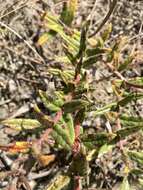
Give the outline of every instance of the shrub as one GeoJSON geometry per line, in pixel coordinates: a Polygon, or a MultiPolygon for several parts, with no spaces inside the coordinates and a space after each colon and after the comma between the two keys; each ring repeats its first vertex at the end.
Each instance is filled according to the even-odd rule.
{"type": "MultiPolygon", "coordinates": [[[[71,1],[69,5],[65,4],[63,11],[60,17],[49,12],[44,17],[45,26],[50,30],[41,36],[38,42],[41,45],[48,40],[52,40],[58,34],[62,40],[64,56],[55,56],[55,60],[60,64],[49,66],[48,74],[53,76],[55,83],[58,83],[54,90],[46,92],[39,90],[39,96],[48,113],[47,115],[39,109],[38,105],[35,105],[34,110],[37,119],[7,119],[1,123],[16,130],[35,133],[40,136],[38,139],[30,142],[24,141],[18,141],[6,147],[1,147],[5,150],[15,153],[30,154],[29,159],[32,157],[43,166],[47,166],[56,159],[56,154],[62,153],[66,158],[61,158],[67,161],[63,167],[65,171],[61,168],[60,175],[49,184],[47,190],[54,189],[80,189],[82,185],[84,188],[92,186],[93,173],[97,174],[103,168],[96,163],[105,155],[112,154],[110,153],[119,151],[119,164],[122,164],[122,169],[119,174],[117,168],[115,174],[112,170],[111,173],[116,175],[122,182],[120,189],[125,190],[130,189],[130,179],[136,179],[139,185],[142,186],[142,172],[143,152],[138,152],[138,150],[132,150],[129,144],[130,139],[134,134],[138,134],[142,135],[143,119],[136,115],[132,114],[126,109],[131,107],[131,103],[139,99],[143,98],[143,93],[138,89],[142,89],[143,80],[142,77],[130,78],[125,77],[128,69],[132,67],[133,60],[135,60],[136,56],[135,52],[130,52],[124,58],[123,46],[129,42],[127,38],[122,37],[109,44],[108,41],[113,26],[110,23],[101,33],[99,37],[88,37],[89,25],[89,21],[85,21],[82,26],[80,31],[71,28],[72,22],[77,5],[77,1],[71,1]],[[112,75],[109,79],[111,81],[113,92],[115,99],[109,103],[98,109],[92,93],[96,87],[96,83],[89,78],[89,74],[92,68],[98,63],[104,64],[112,75]],[[92,115],[92,119],[98,117],[102,118],[105,122],[106,129],[97,129],[93,126],[86,127],[82,124],[88,120],[92,115]],[[51,148],[51,155],[45,155],[42,152],[43,142],[47,142],[51,148]],[[93,165],[97,164],[95,167],[97,171],[93,171],[93,165]],[[89,183],[87,183],[87,175],[89,178],[89,183]]],[[[97,186],[101,186],[101,181],[97,179],[97,186]]],[[[106,188],[109,188],[105,178],[104,180],[106,188]]],[[[102,174],[106,176],[106,172],[102,171],[102,174]]],[[[114,185],[114,181],[110,184],[114,185]]]]}

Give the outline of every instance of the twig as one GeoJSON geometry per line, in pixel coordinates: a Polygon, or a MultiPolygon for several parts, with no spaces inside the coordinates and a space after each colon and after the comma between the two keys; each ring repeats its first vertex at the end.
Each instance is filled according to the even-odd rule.
{"type": "Polygon", "coordinates": [[[81,190],[81,186],[80,188],[81,184],[81,180],[80,176],[76,176],[74,177],[75,185],[74,190],[81,190]]]}
{"type": "Polygon", "coordinates": [[[87,19],[87,21],[90,20],[90,23],[89,28],[91,28],[92,23],[94,15],[94,13],[96,9],[97,4],[97,0],[95,0],[95,2],[92,9],[90,14],[89,15],[87,19]]]}
{"type": "Polygon", "coordinates": [[[1,16],[0,15],[0,19],[1,19],[13,13],[14,12],[15,12],[25,7],[26,6],[28,5],[26,4],[25,4],[21,6],[7,13],[6,13],[1,16]]]}
{"type": "Polygon", "coordinates": [[[110,17],[113,12],[115,7],[117,3],[117,0],[113,0],[113,1],[110,6],[110,8],[108,12],[103,20],[100,25],[95,32],[94,32],[88,37],[90,38],[96,35],[102,28],[106,23],[110,17]]]}
{"type": "Polygon", "coordinates": [[[22,175],[19,177],[19,181],[23,184],[24,187],[25,185],[26,190],[31,190],[31,188],[27,179],[24,175],[22,175]]]}
{"type": "Polygon", "coordinates": [[[128,85],[133,87],[136,88],[143,89],[143,85],[134,84],[129,82],[128,80],[127,82],[127,78],[126,80],[121,73],[116,70],[115,69],[110,63],[106,63],[106,64],[110,70],[111,71],[119,78],[128,85]]]}
{"type": "Polygon", "coordinates": [[[4,165],[6,170],[10,170],[11,169],[12,161],[13,160],[9,160],[11,159],[7,157],[3,151],[0,155],[0,159],[3,164],[4,165]]]}
{"type": "Polygon", "coordinates": [[[22,115],[23,114],[27,113],[30,109],[30,105],[29,107],[26,103],[26,105],[21,106],[19,109],[13,112],[9,115],[8,116],[9,119],[11,119],[22,115]]]}
{"type": "Polygon", "coordinates": [[[40,82],[26,78],[22,76],[18,76],[17,78],[18,80],[22,80],[32,84],[41,84],[41,82],[40,82]]]}
{"type": "Polygon", "coordinates": [[[33,51],[40,59],[44,64],[45,62],[44,60],[39,54],[27,41],[23,39],[24,38],[13,29],[4,23],[0,21],[0,25],[3,27],[4,27],[13,33],[20,39],[33,51]]]}
{"type": "Polygon", "coordinates": [[[15,97],[15,94],[14,96],[9,99],[8,99],[4,101],[0,101],[0,106],[2,106],[11,102],[15,97]]]}
{"type": "Polygon", "coordinates": [[[13,182],[11,182],[6,190],[17,190],[17,189],[16,185],[17,187],[18,177],[15,178],[11,181],[13,182]]]}
{"type": "Polygon", "coordinates": [[[28,179],[29,181],[37,179],[48,176],[51,172],[53,168],[49,170],[41,173],[36,174],[32,173],[31,172],[28,176],[28,179]]]}

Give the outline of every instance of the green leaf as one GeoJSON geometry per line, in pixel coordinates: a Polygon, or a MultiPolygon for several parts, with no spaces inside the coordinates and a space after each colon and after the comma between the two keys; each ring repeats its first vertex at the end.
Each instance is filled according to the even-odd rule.
{"type": "Polygon", "coordinates": [[[64,49],[63,50],[66,56],[59,58],[61,57],[57,58],[60,60],[60,58],[63,63],[63,61],[67,63],[72,63],[73,66],[75,66],[76,62],[76,53],[75,52],[71,52],[69,48],[65,45],[64,44],[64,49]]]}
{"type": "Polygon", "coordinates": [[[133,134],[139,131],[139,129],[140,131],[142,127],[140,126],[130,126],[132,127],[128,127],[122,128],[122,129],[117,131],[116,133],[117,135],[117,139],[119,136],[119,139],[124,139],[125,137],[129,137],[128,136],[133,134]]]}
{"type": "Polygon", "coordinates": [[[89,69],[89,68],[99,60],[99,55],[96,55],[88,57],[83,61],[83,68],[89,69]]]}
{"type": "Polygon", "coordinates": [[[78,52],[79,47],[80,43],[78,42],[80,42],[79,33],[78,31],[72,31],[72,35],[67,35],[65,31],[65,27],[60,23],[59,19],[56,15],[52,15],[52,14],[48,12],[45,17],[45,26],[52,31],[56,32],[57,33],[61,36],[64,41],[65,42],[67,43],[70,49],[76,52],[78,52]]]}
{"type": "Polygon", "coordinates": [[[76,122],[74,123],[78,123],[82,124],[83,120],[84,122],[85,116],[85,109],[82,109],[76,113],[74,121],[76,122]]]}
{"type": "Polygon", "coordinates": [[[116,136],[115,134],[111,134],[103,132],[102,133],[92,134],[83,134],[83,136],[81,138],[83,143],[88,146],[88,145],[91,146],[93,145],[95,149],[95,146],[99,148],[99,146],[102,146],[106,144],[115,138],[116,136]]]}
{"type": "Polygon", "coordinates": [[[57,145],[60,145],[62,149],[63,148],[67,150],[71,150],[72,147],[75,139],[74,128],[73,120],[71,115],[69,113],[68,115],[64,114],[55,125],[54,121],[50,117],[46,115],[36,106],[35,107],[35,112],[39,121],[44,127],[48,127],[53,129],[50,134],[54,139],[56,141],[57,145]]]}
{"type": "Polygon", "coordinates": [[[129,55],[120,66],[119,65],[118,71],[121,71],[119,72],[126,70],[124,69],[128,69],[127,68],[132,62],[134,58],[131,54],[131,56],[129,55]]]}
{"type": "Polygon", "coordinates": [[[121,107],[125,106],[132,101],[136,101],[135,100],[143,98],[143,94],[138,94],[132,93],[127,95],[119,101],[117,102],[110,103],[107,105],[103,107],[96,110],[97,111],[92,111],[92,110],[90,111],[94,117],[101,115],[103,115],[108,112],[112,111],[116,111],[116,110],[119,106],[123,106],[121,107]]]}
{"type": "Polygon", "coordinates": [[[119,106],[123,107],[127,105],[129,103],[133,101],[135,101],[139,99],[142,99],[143,98],[143,94],[141,93],[135,94],[137,93],[131,93],[126,95],[124,96],[126,97],[124,97],[119,101],[115,103],[112,103],[113,105],[110,110],[112,111],[116,111],[119,107],[119,106]]]}
{"type": "Polygon", "coordinates": [[[37,44],[38,42],[38,45],[42,45],[46,43],[46,42],[52,40],[50,39],[54,39],[52,38],[57,34],[53,31],[49,31],[51,32],[46,32],[42,34],[38,40],[37,44]]]}
{"type": "Polygon", "coordinates": [[[86,51],[87,57],[95,56],[99,56],[107,52],[108,50],[108,49],[96,47],[97,48],[87,49],[86,51]]]}
{"type": "Polygon", "coordinates": [[[117,59],[118,60],[120,53],[123,47],[127,42],[127,37],[123,36],[123,37],[117,39],[114,44],[112,48],[112,49],[108,55],[108,57],[107,61],[111,62],[113,60],[115,63],[117,59]]]}
{"type": "Polygon", "coordinates": [[[128,81],[129,83],[142,86],[143,89],[143,77],[137,77],[135,78],[129,79],[128,81]]]}
{"type": "Polygon", "coordinates": [[[63,129],[67,127],[66,126],[65,127],[63,123],[63,126],[59,124],[57,124],[53,126],[53,129],[62,137],[64,141],[68,143],[70,145],[72,145],[70,141],[70,138],[66,131],[66,130],[63,129]]]}
{"type": "Polygon", "coordinates": [[[131,190],[127,177],[126,176],[123,180],[122,184],[121,185],[120,190],[131,190]]]}
{"type": "Polygon", "coordinates": [[[61,110],[61,106],[63,105],[64,101],[63,102],[62,98],[58,97],[58,99],[55,98],[57,98],[55,93],[54,97],[55,99],[54,101],[53,97],[48,97],[46,93],[46,92],[39,90],[40,97],[44,105],[47,109],[51,111],[56,112],[61,110]]]}
{"type": "Polygon", "coordinates": [[[131,159],[137,162],[142,165],[143,163],[143,152],[129,151],[128,150],[128,154],[131,159]]]}
{"type": "Polygon", "coordinates": [[[98,109],[95,111],[91,111],[91,112],[94,118],[95,117],[101,115],[103,115],[108,112],[111,111],[111,108],[116,106],[118,104],[115,102],[112,103],[107,105],[103,107],[98,109]]]}
{"type": "Polygon", "coordinates": [[[88,166],[89,168],[88,162],[86,158],[86,155],[82,154],[84,153],[80,153],[78,154],[74,157],[73,158],[72,162],[70,166],[69,171],[70,173],[75,175],[76,176],[86,176],[88,173],[88,166]]]}
{"type": "Polygon", "coordinates": [[[125,106],[132,101],[136,101],[135,100],[143,98],[143,94],[141,93],[135,94],[137,93],[130,93],[132,94],[128,94],[119,101],[117,102],[110,103],[107,105],[103,107],[98,109],[95,111],[92,110],[90,111],[94,117],[101,115],[103,115],[108,112],[112,111],[116,111],[120,105],[121,106],[123,107],[125,106]]]}
{"type": "Polygon", "coordinates": [[[72,150],[71,149],[75,140],[75,136],[74,127],[73,119],[71,114],[64,114],[63,116],[57,124],[53,125],[53,132],[51,132],[51,134],[56,142],[58,144],[56,145],[60,145],[63,148],[68,150],[72,150]]]}
{"type": "MultiPolygon", "coordinates": [[[[143,87],[143,77],[134,77],[136,78],[131,78],[126,81],[130,84],[139,85],[143,87]]],[[[117,79],[119,80],[114,80],[115,85],[119,88],[121,87],[121,85],[125,82],[122,80],[117,79]]]]}
{"type": "Polygon", "coordinates": [[[69,2],[65,2],[63,6],[63,9],[61,15],[61,21],[68,26],[70,26],[74,18],[75,13],[77,8],[77,2],[78,4],[77,0],[69,0],[69,2]]]}
{"type": "Polygon", "coordinates": [[[40,122],[34,119],[8,119],[3,121],[0,123],[11,128],[15,130],[21,131],[24,130],[30,130],[35,129],[41,127],[42,127],[42,123],[41,125],[40,122]]]}
{"type": "Polygon", "coordinates": [[[83,26],[81,31],[80,42],[79,51],[76,57],[77,59],[81,57],[82,55],[83,57],[86,49],[86,44],[87,46],[86,42],[87,44],[86,40],[86,36],[88,31],[89,24],[87,21],[83,26]]]}
{"type": "Polygon", "coordinates": [[[111,34],[112,30],[112,24],[110,23],[106,29],[105,29],[101,35],[101,39],[102,38],[104,42],[108,39],[110,34],[111,34]]]}
{"type": "Polygon", "coordinates": [[[74,71],[72,70],[65,70],[63,71],[59,69],[51,68],[47,70],[49,71],[48,72],[56,76],[57,76],[62,79],[62,81],[66,84],[74,79],[74,71]]]}
{"type": "Polygon", "coordinates": [[[120,120],[122,125],[127,126],[134,126],[140,128],[138,129],[143,128],[143,118],[141,117],[137,117],[124,115],[120,115],[120,120]]]}
{"type": "Polygon", "coordinates": [[[70,145],[66,143],[68,142],[65,141],[65,138],[64,140],[61,134],[60,134],[55,130],[54,129],[51,133],[51,135],[57,144],[59,148],[60,148],[70,151],[71,149],[70,145]]]}
{"type": "Polygon", "coordinates": [[[61,108],[57,106],[53,103],[49,103],[47,108],[51,111],[53,112],[57,112],[61,110],[61,108]]]}
{"type": "Polygon", "coordinates": [[[69,136],[70,143],[72,146],[75,140],[75,136],[74,125],[73,119],[71,114],[66,114],[62,117],[64,117],[64,121],[65,121],[67,127],[66,128],[68,136],[69,136]]]}
{"type": "Polygon", "coordinates": [[[138,180],[141,187],[142,189],[143,187],[143,179],[142,178],[138,178],[140,179],[138,180]]]}
{"type": "Polygon", "coordinates": [[[71,58],[68,58],[70,57],[66,54],[68,53],[64,53],[67,55],[65,56],[56,56],[55,54],[54,60],[57,62],[61,62],[65,64],[70,64],[71,62],[71,58]]]}
{"type": "Polygon", "coordinates": [[[143,93],[137,93],[139,94],[133,93],[132,93],[128,95],[122,99],[118,102],[118,106],[124,106],[131,102],[131,101],[135,101],[135,100],[143,98],[143,93]]]}
{"type": "Polygon", "coordinates": [[[134,168],[130,170],[130,174],[131,173],[137,176],[141,176],[143,174],[143,170],[139,168],[134,168]]]}
{"type": "Polygon", "coordinates": [[[34,111],[36,115],[37,120],[45,127],[47,127],[45,128],[53,126],[54,123],[52,119],[51,120],[51,116],[50,118],[49,116],[44,114],[39,108],[36,104],[34,107],[34,111]]]}
{"type": "Polygon", "coordinates": [[[112,150],[112,148],[115,146],[113,145],[104,144],[99,150],[98,155],[98,157],[100,157],[112,150]]]}
{"type": "Polygon", "coordinates": [[[63,106],[63,111],[66,113],[72,113],[72,112],[86,108],[88,105],[89,107],[89,102],[84,100],[78,99],[76,99],[65,103],[63,106]]]}

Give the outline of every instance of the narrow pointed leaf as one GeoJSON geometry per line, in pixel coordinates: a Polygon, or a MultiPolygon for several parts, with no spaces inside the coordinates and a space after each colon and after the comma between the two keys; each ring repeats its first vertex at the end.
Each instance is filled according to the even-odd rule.
{"type": "MultiPolygon", "coordinates": [[[[70,146],[74,145],[73,144],[73,141],[71,141],[70,137],[65,128],[68,126],[66,126],[57,124],[53,126],[54,131],[56,131],[59,136],[63,139],[63,142],[64,140],[66,144],[70,146]]],[[[56,139],[57,141],[59,140],[57,139],[56,139]]]]}
{"type": "Polygon", "coordinates": [[[60,136],[58,132],[55,131],[57,130],[55,130],[51,132],[51,135],[54,139],[58,146],[62,146],[60,148],[67,150],[71,150],[71,148],[69,144],[67,144],[67,143],[63,138],[61,135],[60,136]]]}
{"type": "Polygon", "coordinates": [[[101,39],[102,38],[104,42],[108,39],[110,34],[111,34],[112,30],[112,25],[111,22],[103,32],[101,35],[101,39]]]}
{"type": "Polygon", "coordinates": [[[108,50],[108,49],[96,47],[97,48],[87,49],[86,51],[87,57],[96,56],[98,55],[99,56],[109,51],[108,50]]]}
{"type": "Polygon", "coordinates": [[[115,102],[112,103],[107,105],[101,108],[99,108],[95,111],[93,111],[91,112],[94,117],[101,115],[103,115],[108,112],[111,111],[111,108],[116,106],[118,104],[115,102]]]}
{"type": "Polygon", "coordinates": [[[78,99],[77,100],[73,100],[69,102],[67,102],[63,105],[63,109],[65,113],[71,113],[78,110],[86,108],[89,104],[90,103],[84,100],[78,99]]]}
{"type": "Polygon", "coordinates": [[[140,128],[143,128],[143,118],[142,117],[138,117],[123,115],[121,115],[120,118],[121,124],[123,124],[125,126],[136,126],[140,128]]]}
{"type": "Polygon", "coordinates": [[[81,57],[79,56],[83,56],[86,49],[86,37],[89,25],[89,24],[87,21],[83,26],[81,32],[80,42],[79,51],[76,57],[79,58],[81,57]]]}
{"type": "Polygon", "coordinates": [[[46,115],[41,111],[37,105],[36,104],[34,108],[35,114],[36,116],[38,121],[45,127],[47,127],[45,128],[53,126],[54,122],[53,121],[50,117],[46,115]]]}
{"type": "Polygon", "coordinates": [[[47,33],[43,33],[38,40],[37,44],[38,42],[38,45],[42,45],[46,43],[46,42],[51,40],[52,38],[53,40],[54,35],[54,31],[53,33],[49,32],[45,32],[47,33]]]}
{"type": "Polygon", "coordinates": [[[87,58],[83,61],[83,68],[84,68],[88,69],[92,66],[98,61],[100,57],[97,55],[93,55],[95,56],[91,56],[87,58]]]}
{"type": "Polygon", "coordinates": [[[128,150],[128,154],[131,159],[142,165],[143,163],[143,152],[129,151],[128,150]]]}
{"type": "Polygon", "coordinates": [[[69,136],[70,143],[72,146],[75,140],[75,136],[74,125],[73,119],[71,114],[67,114],[64,116],[64,120],[66,124],[66,128],[68,136],[69,136]]]}
{"type": "Polygon", "coordinates": [[[107,143],[114,139],[116,136],[116,134],[112,134],[106,133],[102,132],[104,133],[91,134],[85,135],[83,134],[82,138],[81,136],[82,141],[86,146],[86,144],[89,145],[94,145],[94,147],[98,147],[99,149],[99,146],[102,146],[107,143]]]}
{"type": "Polygon", "coordinates": [[[40,90],[39,93],[42,101],[46,108],[51,111],[55,112],[60,111],[61,108],[57,105],[60,105],[60,102],[62,106],[62,100],[58,99],[60,100],[56,100],[52,102],[51,98],[48,98],[46,93],[40,90]]]}
{"type": "Polygon", "coordinates": [[[122,184],[121,185],[120,190],[131,190],[127,177],[126,176],[123,180],[122,184]]]}
{"type": "Polygon", "coordinates": [[[126,70],[124,69],[128,69],[127,68],[132,62],[134,58],[133,56],[128,56],[120,66],[119,65],[118,71],[121,71],[119,72],[126,70]]]}
{"type": "Polygon", "coordinates": [[[111,145],[105,144],[99,149],[98,156],[99,157],[100,157],[112,150],[112,148],[115,146],[111,145]]]}
{"type": "Polygon", "coordinates": [[[61,14],[61,18],[62,22],[68,26],[70,26],[74,18],[75,13],[77,8],[77,0],[69,0],[69,2],[65,2],[63,8],[63,10],[61,14]]]}
{"type": "Polygon", "coordinates": [[[120,130],[119,129],[116,133],[117,135],[117,139],[119,136],[119,139],[124,139],[125,137],[129,137],[128,136],[133,134],[139,131],[143,128],[142,126],[132,126],[130,127],[125,127],[120,130]]]}
{"type": "Polygon", "coordinates": [[[41,127],[42,127],[41,123],[38,121],[34,119],[9,119],[2,121],[1,124],[5,125],[15,130],[21,131],[24,130],[30,130],[35,129],[41,127]]]}
{"type": "Polygon", "coordinates": [[[74,157],[70,166],[69,171],[71,174],[74,173],[74,175],[79,176],[86,176],[88,173],[88,167],[89,167],[87,159],[86,160],[86,155],[82,154],[83,153],[78,153],[80,154],[76,154],[78,155],[74,157]]]}
{"type": "Polygon", "coordinates": [[[59,23],[59,18],[57,16],[53,15],[52,14],[48,12],[45,17],[45,26],[50,29],[50,30],[55,32],[57,33],[63,38],[64,42],[66,42],[70,48],[71,49],[77,52],[79,47],[79,32],[75,31],[74,30],[72,35],[68,35],[65,33],[65,29],[63,25],[61,25],[60,21],[59,23]]]}

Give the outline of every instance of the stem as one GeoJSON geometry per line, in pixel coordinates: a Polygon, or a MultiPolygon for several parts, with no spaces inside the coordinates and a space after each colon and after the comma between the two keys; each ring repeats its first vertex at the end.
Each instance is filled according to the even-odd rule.
{"type": "Polygon", "coordinates": [[[62,115],[63,114],[61,110],[57,112],[55,117],[54,120],[54,124],[57,124],[60,119],[61,119],[62,115]]]}
{"type": "Polygon", "coordinates": [[[113,0],[113,1],[110,6],[110,8],[108,12],[103,20],[100,25],[95,32],[94,32],[88,37],[91,38],[97,34],[99,32],[109,19],[114,10],[115,7],[117,3],[117,0],[113,0]]]}
{"type": "Polygon", "coordinates": [[[81,190],[80,185],[80,176],[75,176],[75,185],[74,190],[81,190]]]}

